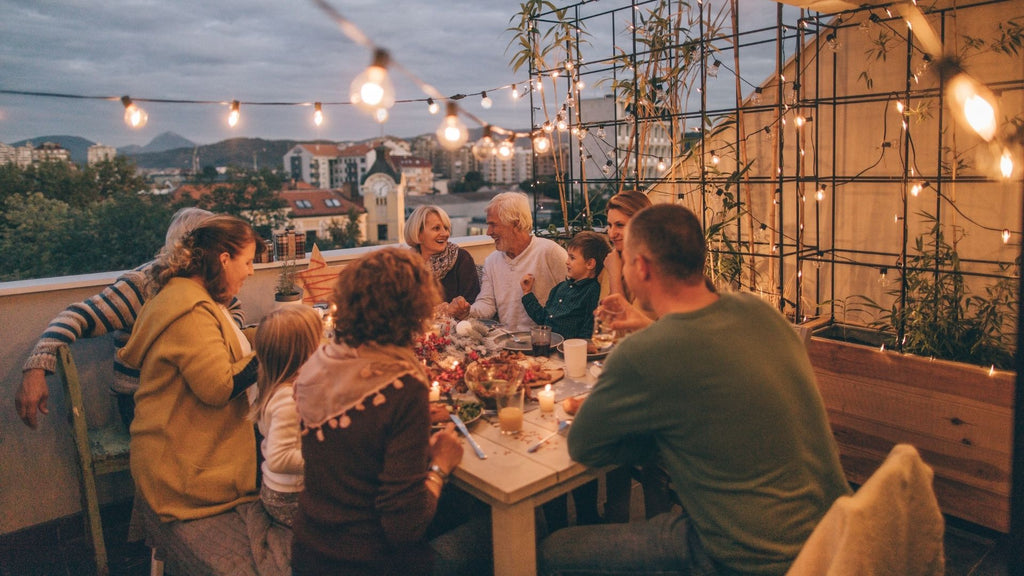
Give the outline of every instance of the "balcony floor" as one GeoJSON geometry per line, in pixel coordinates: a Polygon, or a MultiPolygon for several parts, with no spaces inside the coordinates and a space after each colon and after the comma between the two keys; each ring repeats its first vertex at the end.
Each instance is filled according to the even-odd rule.
{"type": "MultiPolygon", "coordinates": [[[[0,576],[89,576],[95,574],[91,549],[80,517],[73,516],[0,537],[0,576]]],[[[945,544],[947,576],[1006,576],[1006,538],[1000,534],[948,517],[945,544]]],[[[126,543],[130,508],[130,501],[106,506],[102,512],[108,547],[109,564],[111,576],[148,576],[150,555],[148,549],[140,543],[126,543]]],[[[634,510],[642,510],[642,501],[637,498],[638,490],[634,490],[634,510]]]]}

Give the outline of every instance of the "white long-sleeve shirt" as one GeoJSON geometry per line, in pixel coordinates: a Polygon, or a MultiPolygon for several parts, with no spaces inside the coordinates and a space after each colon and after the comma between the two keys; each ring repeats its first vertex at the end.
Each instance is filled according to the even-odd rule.
{"type": "Polygon", "coordinates": [[[258,423],[259,431],[264,437],[261,444],[261,450],[264,460],[261,466],[263,482],[270,488],[278,492],[298,492],[302,490],[304,482],[304,462],[301,451],[301,434],[299,418],[291,384],[285,384],[278,387],[272,395],[258,423]]]}
{"type": "Polygon", "coordinates": [[[534,293],[540,302],[546,302],[551,289],[565,278],[567,273],[567,252],[552,240],[532,236],[530,243],[525,250],[515,258],[511,258],[503,251],[494,251],[485,260],[480,292],[470,310],[472,316],[480,318],[491,318],[497,313],[498,319],[510,331],[528,331],[535,323],[528,315],[522,303],[522,290],[519,283],[525,274],[533,274],[535,278],[534,293]]]}

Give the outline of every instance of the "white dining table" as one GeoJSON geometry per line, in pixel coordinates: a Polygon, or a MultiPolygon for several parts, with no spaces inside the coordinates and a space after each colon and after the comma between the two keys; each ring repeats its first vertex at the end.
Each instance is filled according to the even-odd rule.
{"type": "Polygon", "coordinates": [[[526,412],[522,432],[516,436],[502,434],[496,419],[482,418],[469,426],[469,430],[486,455],[486,459],[480,459],[467,444],[462,461],[453,473],[454,484],[492,507],[492,532],[495,576],[530,576],[536,574],[536,547],[535,508],[605,473],[606,469],[592,469],[570,460],[565,432],[555,435],[533,453],[528,452],[528,447],[557,429],[559,420],[568,417],[560,405],[563,397],[586,392],[596,379],[589,373],[585,378],[575,379],[566,378],[552,385],[558,401],[554,412],[543,413],[537,408],[526,412]]]}

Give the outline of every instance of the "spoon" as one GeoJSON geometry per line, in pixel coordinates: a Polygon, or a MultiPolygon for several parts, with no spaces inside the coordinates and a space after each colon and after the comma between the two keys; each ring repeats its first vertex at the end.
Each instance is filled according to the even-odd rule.
{"type": "Polygon", "coordinates": [[[536,452],[540,447],[542,445],[550,439],[568,427],[572,423],[572,419],[567,419],[559,421],[557,430],[541,439],[532,445],[527,449],[528,453],[536,452]]]}

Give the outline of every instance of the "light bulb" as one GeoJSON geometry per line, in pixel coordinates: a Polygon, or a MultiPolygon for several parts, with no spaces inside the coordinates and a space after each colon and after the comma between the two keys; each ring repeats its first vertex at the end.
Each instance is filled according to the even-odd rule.
{"type": "Polygon", "coordinates": [[[349,98],[352,103],[365,112],[375,115],[378,108],[391,108],[395,103],[394,89],[389,77],[387,69],[389,58],[387,51],[376,48],[372,64],[354,79],[350,85],[349,98]]]}
{"type": "Polygon", "coordinates": [[[897,100],[896,103],[896,107],[897,111],[899,114],[903,114],[904,110],[905,110],[903,102],[901,100],[897,100]]]}
{"type": "Polygon", "coordinates": [[[493,156],[495,152],[495,145],[493,141],[491,127],[486,124],[483,128],[482,137],[474,143],[471,150],[473,155],[478,161],[482,162],[493,156]]]}
{"type": "Polygon", "coordinates": [[[553,132],[554,128],[550,121],[545,121],[542,125],[542,129],[544,132],[549,133],[553,132]]]}
{"type": "Polygon", "coordinates": [[[715,166],[719,165],[720,159],[720,158],[715,151],[711,151],[711,164],[715,166]]]}
{"type": "Polygon", "coordinates": [[[313,120],[315,125],[319,127],[322,123],[324,118],[322,110],[322,104],[319,102],[314,103],[315,109],[313,116],[313,120]]]}
{"type": "Polygon", "coordinates": [[[511,96],[513,100],[518,100],[520,97],[517,87],[514,83],[511,87],[511,96]]]}
{"type": "Polygon", "coordinates": [[[124,120],[127,125],[132,128],[140,128],[146,125],[148,119],[148,115],[145,110],[134,104],[128,96],[123,96],[121,99],[125,109],[124,114],[124,120]]]}
{"type": "Polygon", "coordinates": [[[825,190],[824,186],[817,188],[817,190],[815,196],[817,201],[819,201],[819,202],[823,200],[825,195],[825,190]]]}
{"type": "Polygon", "coordinates": [[[374,113],[374,117],[377,122],[381,124],[385,123],[389,117],[389,112],[387,108],[380,107],[376,109],[374,113]]]}
{"type": "Polygon", "coordinates": [[[481,107],[485,109],[489,109],[493,106],[493,101],[487,95],[486,90],[481,93],[481,107]]]}
{"type": "Polygon", "coordinates": [[[1008,179],[1013,175],[1014,164],[1012,156],[1009,149],[1004,148],[999,161],[1000,173],[1004,179],[1008,179]]]}
{"type": "Polygon", "coordinates": [[[661,172],[665,171],[666,167],[666,165],[663,158],[659,158],[657,166],[657,171],[661,172]]]}
{"type": "Polygon", "coordinates": [[[918,197],[923,188],[922,184],[920,182],[916,182],[910,187],[910,192],[913,197],[918,197]]]}
{"type": "Polygon", "coordinates": [[[584,81],[581,79],[576,82],[576,88],[579,92],[580,91],[584,89],[586,85],[584,81]]]}
{"type": "Polygon", "coordinates": [[[997,104],[994,96],[988,89],[968,75],[962,72],[953,77],[947,87],[951,108],[959,121],[966,124],[982,138],[986,141],[991,141],[994,137],[996,132],[997,104]]]}
{"type": "Polygon", "coordinates": [[[452,151],[458,150],[468,139],[468,133],[464,124],[458,117],[458,109],[457,104],[450,101],[447,105],[445,118],[439,127],[436,132],[437,137],[441,146],[447,150],[452,151]]]}
{"type": "Polygon", "coordinates": [[[433,115],[437,114],[439,110],[439,106],[433,99],[428,97],[427,101],[428,107],[428,112],[433,115]]]}
{"type": "Polygon", "coordinates": [[[717,78],[721,63],[719,60],[715,60],[712,65],[712,66],[708,68],[707,72],[707,76],[714,78],[717,78]]]}
{"type": "Polygon", "coordinates": [[[228,125],[233,128],[238,124],[240,117],[240,104],[238,100],[233,100],[230,106],[230,111],[228,117],[228,125]]]}
{"type": "Polygon", "coordinates": [[[513,132],[507,140],[503,140],[498,146],[494,154],[500,159],[505,160],[511,159],[514,156],[515,150],[514,144],[515,140],[515,135],[513,132]]]}
{"type": "Polygon", "coordinates": [[[565,119],[561,117],[559,117],[556,122],[556,127],[560,132],[564,132],[569,127],[565,119]]]}
{"type": "Polygon", "coordinates": [[[548,151],[551,147],[551,140],[543,133],[538,133],[533,139],[533,146],[535,153],[542,154],[548,151]]]}
{"type": "Polygon", "coordinates": [[[613,164],[611,160],[608,160],[605,164],[601,169],[602,171],[606,176],[610,174],[613,168],[613,164]]]}
{"type": "Polygon", "coordinates": [[[794,123],[797,128],[801,128],[805,123],[806,121],[805,117],[801,115],[797,115],[794,120],[794,123]]]}
{"type": "Polygon", "coordinates": [[[1001,235],[1002,241],[1004,244],[1008,243],[1011,237],[1011,232],[1007,229],[1003,229],[1001,235]]]}
{"type": "Polygon", "coordinates": [[[760,103],[761,101],[763,91],[761,87],[756,87],[751,97],[751,103],[756,104],[760,103]]]}

